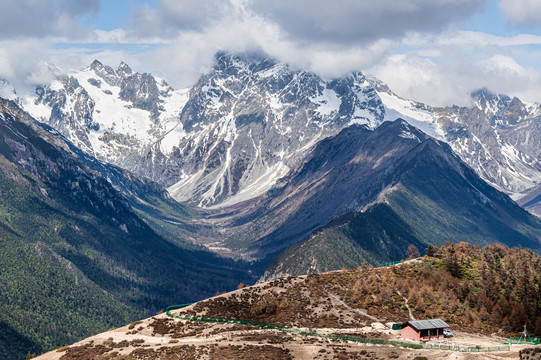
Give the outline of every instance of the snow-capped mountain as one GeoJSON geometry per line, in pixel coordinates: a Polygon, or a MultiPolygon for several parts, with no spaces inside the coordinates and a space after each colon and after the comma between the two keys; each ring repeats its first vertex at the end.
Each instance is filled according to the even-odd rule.
{"type": "Polygon", "coordinates": [[[449,143],[455,152],[484,179],[498,188],[518,198],[541,183],[541,106],[481,90],[472,94],[472,106],[438,108],[400,98],[380,81],[358,71],[336,80],[326,80],[311,72],[294,69],[261,55],[217,53],[214,67],[190,89],[174,90],[163,80],[148,74],[135,73],[124,62],[115,70],[96,61],[89,67],[73,73],[38,89],[32,97],[24,99],[24,108],[37,118],[52,126],[88,153],[165,185],[175,199],[203,206],[227,205],[253,198],[268,190],[297,163],[305,157],[310,148],[322,139],[334,135],[354,122],[374,129],[384,121],[400,117],[432,136],[449,143]]]}
{"type": "Polygon", "coordinates": [[[455,152],[485,180],[494,186],[518,199],[541,183],[541,105],[522,102],[520,99],[491,93],[485,89],[471,93],[472,107],[460,107],[456,106],[441,108],[433,107],[400,98],[379,81],[373,80],[374,84],[385,108],[386,120],[399,116],[433,136],[449,143],[455,152]]]}
{"type": "Polygon", "coordinates": [[[133,72],[127,64],[121,63],[116,71],[96,60],[89,67],[62,77],[48,85],[37,87],[35,94],[23,100],[23,107],[37,119],[51,126],[83,150],[101,160],[105,160],[116,165],[123,166],[127,158],[135,153],[139,154],[177,127],[179,114],[187,100],[187,90],[176,91],[163,80],[146,73],[142,74],[133,72]]]}
{"type": "Polygon", "coordinates": [[[142,162],[131,170],[171,186],[169,190],[174,198],[183,201],[195,201],[202,206],[229,204],[254,197],[266,191],[295,164],[303,158],[309,149],[321,139],[334,134],[354,122],[373,127],[383,120],[383,110],[375,92],[362,73],[353,73],[341,79],[325,81],[315,74],[304,71],[293,71],[288,66],[263,57],[251,56],[237,56],[221,53],[216,56],[216,66],[190,90],[190,98],[179,117],[186,134],[170,154],[164,154],[160,143],[156,144],[142,162]]]}
{"type": "Polygon", "coordinates": [[[166,185],[176,200],[190,201],[202,206],[235,203],[261,194],[267,190],[306,154],[307,150],[321,139],[334,134],[352,123],[364,124],[373,128],[383,120],[383,106],[363,73],[353,73],[341,79],[325,81],[317,75],[306,71],[292,70],[286,65],[257,55],[233,55],[219,52],[214,68],[191,89],[175,91],[164,81],[147,74],[134,73],[124,62],[115,70],[96,61],[89,67],[38,89],[33,97],[25,99],[25,109],[38,119],[53,127],[84,150],[97,157],[166,185]]]}

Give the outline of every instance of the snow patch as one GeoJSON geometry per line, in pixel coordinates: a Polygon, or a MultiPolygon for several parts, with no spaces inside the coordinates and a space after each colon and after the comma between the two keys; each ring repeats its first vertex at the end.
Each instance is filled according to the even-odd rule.
{"type": "Polygon", "coordinates": [[[319,96],[309,99],[318,106],[317,111],[320,115],[327,116],[338,112],[339,108],[341,104],[341,100],[340,99],[334,90],[325,88],[319,96]]]}
{"type": "Polygon", "coordinates": [[[421,141],[416,135],[409,131],[403,130],[402,130],[400,134],[397,136],[407,139],[411,139],[415,140],[419,142],[421,142],[421,141]]]}
{"type": "Polygon", "coordinates": [[[164,137],[162,137],[159,141],[160,146],[160,150],[163,154],[168,155],[172,152],[175,147],[179,144],[180,140],[186,136],[186,133],[183,128],[182,124],[178,121],[175,127],[174,127],[166,133],[164,137]]]}
{"type": "Polygon", "coordinates": [[[37,102],[37,98],[34,94],[34,96],[24,99],[23,100],[23,104],[24,110],[28,112],[32,117],[41,122],[47,122],[51,115],[52,109],[50,106],[37,102]]]}
{"type": "Polygon", "coordinates": [[[272,77],[282,72],[287,69],[287,65],[283,64],[278,64],[268,69],[258,72],[255,74],[261,78],[272,77]]]}
{"type": "Polygon", "coordinates": [[[401,98],[395,95],[384,92],[376,92],[382,101],[385,108],[385,116],[384,121],[393,121],[398,118],[402,118],[410,124],[416,127],[432,137],[442,140],[444,139],[444,133],[440,126],[436,122],[434,115],[427,111],[417,108],[413,102],[401,98]]]}
{"type": "Polygon", "coordinates": [[[17,99],[18,97],[13,87],[8,81],[1,79],[0,80],[0,97],[9,100],[13,101],[17,99]]]}
{"type": "Polygon", "coordinates": [[[280,178],[284,176],[289,172],[290,168],[280,161],[268,168],[266,172],[241,191],[220,204],[209,208],[216,208],[225,207],[231,205],[254,198],[263,194],[272,188],[280,178]]]}

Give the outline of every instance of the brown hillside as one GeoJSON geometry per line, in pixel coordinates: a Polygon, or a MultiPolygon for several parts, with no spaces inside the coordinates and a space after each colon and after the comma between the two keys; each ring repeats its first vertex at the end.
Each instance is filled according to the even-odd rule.
{"type": "Polygon", "coordinates": [[[193,311],[208,317],[218,317],[250,320],[290,326],[349,328],[374,320],[361,315],[366,312],[379,319],[398,322],[410,319],[408,305],[413,316],[418,319],[439,317],[458,328],[473,332],[509,334],[520,332],[525,321],[529,324],[529,333],[541,335],[541,257],[529,250],[518,248],[510,248],[500,244],[490,245],[480,248],[463,242],[455,245],[451,244],[440,248],[432,247],[428,249],[428,255],[417,262],[385,268],[362,267],[355,270],[328,273],[298,278],[279,279],[268,283],[262,287],[253,287],[227,297],[218,297],[196,304],[193,311]],[[341,316],[341,310],[354,309],[350,316],[341,316]]]}
{"type": "Polygon", "coordinates": [[[173,312],[173,316],[184,315],[223,319],[228,318],[262,322],[303,329],[304,333],[283,331],[248,325],[198,321],[175,318],[162,314],[84,340],[76,344],[39,356],[44,360],[73,359],[87,360],[138,359],[346,359],[414,359],[419,356],[429,359],[518,359],[521,347],[511,347],[511,351],[484,353],[455,352],[446,350],[414,349],[405,347],[399,331],[391,329],[391,323],[406,321],[412,316],[418,319],[440,317],[449,323],[456,336],[442,340],[433,340],[433,345],[447,345],[472,348],[502,345],[507,335],[518,335],[523,322],[527,317],[531,335],[537,330],[540,299],[539,280],[540,259],[538,255],[523,249],[510,249],[499,244],[479,248],[462,243],[438,248],[429,248],[429,256],[387,268],[375,268],[365,267],[322,274],[287,278],[259,284],[215,297],[173,312]],[[323,334],[345,335],[385,344],[381,345],[312,336],[307,331],[323,334]]]}

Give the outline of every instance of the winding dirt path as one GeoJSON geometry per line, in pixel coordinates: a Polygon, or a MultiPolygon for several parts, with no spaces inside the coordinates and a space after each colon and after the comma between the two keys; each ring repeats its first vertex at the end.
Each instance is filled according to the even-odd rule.
{"type": "Polygon", "coordinates": [[[411,310],[408,304],[408,299],[401,294],[399,290],[395,289],[395,290],[399,296],[401,296],[404,300],[405,305],[408,310],[409,316],[411,321],[412,320],[417,320],[413,315],[411,310]]]}

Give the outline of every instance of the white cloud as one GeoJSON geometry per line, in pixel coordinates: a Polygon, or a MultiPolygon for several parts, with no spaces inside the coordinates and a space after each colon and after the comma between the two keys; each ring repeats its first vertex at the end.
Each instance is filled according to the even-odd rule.
{"type": "Polygon", "coordinates": [[[254,0],[246,2],[247,8],[259,15],[280,26],[291,38],[314,42],[327,42],[349,44],[371,43],[380,39],[402,37],[404,33],[411,31],[438,31],[444,28],[451,22],[468,18],[474,13],[483,9],[487,0],[381,0],[377,1],[361,0],[356,1],[348,0],[337,0],[333,1],[323,0],[276,0],[272,1],[254,0]]]}
{"type": "Polygon", "coordinates": [[[30,39],[32,40],[8,40],[0,41],[0,77],[9,81],[19,92],[29,90],[34,84],[48,82],[53,79],[53,75],[50,70],[47,62],[43,55],[49,53],[48,44],[40,40],[30,39]]]}
{"type": "Polygon", "coordinates": [[[146,4],[141,6],[136,6],[133,11],[132,20],[134,32],[140,36],[147,37],[150,35],[156,35],[169,37],[178,35],[182,31],[200,31],[213,25],[214,22],[219,22],[224,16],[227,17],[234,9],[233,4],[228,0],[159,0],[155,8],[152,8],[146,4]]]}
{"type": "Polygon", "coordinates": [[[483,80],[489,89],[498,93],[504,93],[511,96],[516,96],[524,100],[534,102],[540,102],[541,86],[541,73],[534,69],[524,67],[517,63],[515,59],[504,55],[495,55],[478,63],[479,67],[485,76],[483,80]]]}
{"type": "Polygon", "coordinates": [[[3,0],[0,15],[0,39],[27,38],[27,37],[38,38],[42,38],[50,36],[66,36],[72,38],[79,38],[85,35],[86,31],[82,25],[75,19],[88,13],[94,13],[98,11],[100,7],[100,0],[26,0],[3,0]]]}
{"type": "Polygon", "coordinates": [[[343,75],[347,72],[364,68],[385,56],[396,43],[385,39],[355,47],[349,46],[301,42],[292,39],[277,25],[263,17],[246,10],[241,3],[237,3],[226,16],[212,26],[200,31],[183,31],[168,44],[141,56],[150,68],[163,69],[166,78],[171,80],[172,84],[181,87],[192,85],[199,77],[201,73],[207,71],[212,64],[215,52],[223,50],[235,52],[254,51],[261,51],[276,59],[287,63],[294,68],[301,68],[314,71],[325,77],[334,77],[343,75]]]}
{"type": "Polygon", "coordinates": [[[370,69],[368,71],[389,85],[391,90],[406,98],[415,100],[432,105],[443,105],[455,103],[464,104],[469,101],[467,95],[468,91],[460,88],[455,79],[451,79],[449,73],[444,71],[439,65],[430,59],[412,54],[395,54],[390,56],[384,61],[370,69]]]}
{"type": "Polygon", "coordinates": [[[382,59],[398,46],[400,38],[406,33],[417,30],[438,31],[454,21],[466,18],[483,7],[487,0],[405,0],[397,2],[393,0],[367,1],[338,0],[329,2],[325,0],[266,1],[260,0],[159,0],[154,8],[147,6],[137,7],[132,18],[133,32],[100,33],[101,39],[117,37],[134,42],[134,38],[160,44],[160,37],[166,45],[143,56],[152,68],[162,69],[170,80],[180,86],[188,86],[196,80],[201,69],[207,69],[212,62],[214,53],[219,50],[234,51],[244,51],[261,50],[281,61],[288,62],[294,67],[304,68],[315,71],[326,77],[340,76],[349,71],[362,69],[371,66],[382,59]]]}
{"type": "Polygon", "coordinates": [[[402,41],[404,45],[415,46],[449,46],[472,47],[478,48],[481,47],[505,47],[531,45],[541,45],[541,36],[532,34],[521,34],[513,36],[499,36],[481,32],[469,31],[456,31],[452,32],[444,32],[435,34],[417,33],[409,33],[402,41]]]}
{"type": "MultiPolygon", "coordinates": [[[[0,76],[19,83],[35,83],[48,78],[47,62],[57,65],[68,71],[88,66],[94,58],[114,67],[121,61],[125,61],[136,70],[157,73],[177,88],[190,86],[212,65],[215,52],[222,50],[235,52],[262,51],[297,68],[308,69],[328,78],[341,76],[350,71],[367,69],[389,84],[392,89],[403,96],[436,105],[466,104],[469,91],[485,86],[492,90],[512,94],[520,94],[530,100],[540,100],[538,64],[541,59],[541,50],[530,48],[541,44],[541,36],[528,34],[506,37],[471,31],[441,31],[483,8],[487,0],[382,0],[378,1],[360,0],[276,0],[272,2],[261,0],[157,0],[155,7],[135,6],[132,15],[132,28],[109,30],[85,29],[76,19],[99,10],[99,0],[7,0],[6,10],[0,15],[0,49],[0,76]],[[24,21],[36,22],[26,30],[24,21]],[[17,18],[22,24],[7,27],[17,18]],[[23,41],[1,40],[18,37],[23,41]],[[53,49],[52,43],[64,44],[53,49]],[[42,38],[39,42],[28,38],[42,38]]],[[[527,0],[518,0],[523,9],[527,0]]],[[[507,0],[502,0],[499,6],[504,7],[507,0]]]]}
{"type": "MultiPolygon", "coordinates": [[[[83,39],[79,39],[75,41],[78,44],[134,44],[150,45],[171,44],[173,40],[149,34],[145,37],[139,36],[128,30],[118,28],[111,30],[94,30],[93,32],[89,33],[87,37],[83,39]]],[[[69,44],[69,41],[65,42],[69,44]]]]}
{"type": "Polygon", "coordinates": [[[462,105],[470,104],[469,94],[473,91],[485,87],[493,92],[516,96],[526,101],[539,102],[541,91],[541,74],[535,69],[523,67],[511,57],[500,54],[496,54],[480,60],[476,60],[465,53],[455,49],[441,51],[440,55],[448,61],[436,61],[413,52],[404,54],[390,56],[383,62],[368,70],[377,77],[388,84],[393,91],[404,97],[432,105],[444,106],[453,104],[462,105]]]}
{"type": "Polygon", "coordinates": [[[500,8],[512,24],[520,26],[541,26],[541,1],[537,0],[500,0],[499,3],[500,8]]]}

